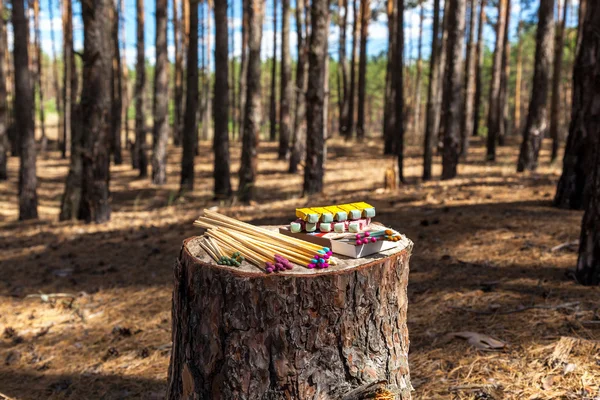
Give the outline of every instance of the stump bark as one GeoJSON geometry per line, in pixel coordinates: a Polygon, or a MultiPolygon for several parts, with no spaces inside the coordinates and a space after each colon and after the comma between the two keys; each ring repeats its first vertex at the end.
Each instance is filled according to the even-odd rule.
{"type": "Polygon", "coordinates": [[[266,275],[245,262],[240,268],[216,265],[198,244],[198,237],[185,240],[174,270],[174,286],[172,310],[172,335],[173,345],[169,370],[167,399],[359,399],[383,390],[402,400],[412,398],[408,363],[407,288],[412,242],[405,237],[395,249],[356,260],[342,257],[339,265],[318,272],[299,267],[283,273],[266,275]]]}

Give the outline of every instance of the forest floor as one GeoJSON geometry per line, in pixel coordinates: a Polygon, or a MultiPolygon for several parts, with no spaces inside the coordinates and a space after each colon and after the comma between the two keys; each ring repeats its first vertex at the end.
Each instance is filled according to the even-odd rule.
{"type": "MultiPolygon", "coordinates": [[[[561,165],[550,166],[546,142],[537,174],[515,174],[517,143],[498,149],[498,163],[484,163],[484,141],[475,139],[467,162],[460,166],[457,180],[422,183],[419,148],[409,146],[405,172],[409,182],[393,194],[382,191],[384,172],[395,161],[383,157],[379,140],[360,144],[330,141],[324,195],[301,199],[302,174],[289,176],[284,161],[277,161],[276,144],[261,143],[256,203],[249,206],[212,202],[212,154],[209,143],[203,143],[197,162],[196,191],[185,198],[177,198],[181,149],[169,151],[168,184],[160,188],[138,178],[127,163],[111,168],[112,221],[98,226],[58,221],[59,205],[68,166],[56,151],[38,157],[40,221],[17,223],[17,158],[9,159],[10,181],[0,183],[0,388],[0,399],[163,399],[170,353],[172,269],[183,239],[198,233],[191,223],[206,206],[217,206],[224,213],[258,224],[279,224],[290,220],[294,208],[308,204],[368,201],[376,206],[380,222],[394,226],[415,242],[409,282],[410,365],[415,399],[593,399],[600,395],[600,288],[581,287],[572,279],[582,212],[560,210],[550,207],[561,165]],[[450,333],[467,331],[491,336],[508,344],[502,351],[483,351],[450,333]],[[57,293],[73,294],[72,298],[51,297],[57,293]]],[[[237,142],[232,147],[233,172],[239,167],[240,148],[237,142]]],[[[439,177],[439,157],[436,161],[435,175],[439,177]]]]}

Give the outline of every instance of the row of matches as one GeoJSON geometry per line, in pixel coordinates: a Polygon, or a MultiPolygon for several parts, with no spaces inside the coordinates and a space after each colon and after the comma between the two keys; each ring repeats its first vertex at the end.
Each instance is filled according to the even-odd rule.
{"type": "Polygon", "coordinates": [[[206,232],[200,245],[218,264],[225,265],[240,266],[240,257],[256,266],[267,273],[285,271],[293,268],[292,262],[310,269],[324,269],[337,264],[329,248],[324,247],[249,224],[209,210],[204,210],[203,215],[195,221],[194,225],[205,228],[206,232]]]}

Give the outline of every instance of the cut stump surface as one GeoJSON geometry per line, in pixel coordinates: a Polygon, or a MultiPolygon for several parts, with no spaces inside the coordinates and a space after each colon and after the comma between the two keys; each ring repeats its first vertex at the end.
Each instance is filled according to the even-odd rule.
{"type": "Polygon", "coordinates": [[[396,248],[359,259],[337,257],[340,262],[326,270],[310,270],[299,266],[289,271],[267,275],[245,262],[240,268],[216,265],[200,246],[198,236],[185,240],[175,268],[172,316],[172,346],[167,399],[357,399],[366,397],[369,391],[386,391],[394,394],[396,399],[410,399],[411,386],[408,365],[407,288],[412,241],[404,237],[396,248]]]}

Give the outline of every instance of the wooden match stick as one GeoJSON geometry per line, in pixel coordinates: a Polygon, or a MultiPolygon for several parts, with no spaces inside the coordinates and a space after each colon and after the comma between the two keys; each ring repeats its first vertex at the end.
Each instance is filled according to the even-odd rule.
{"type": "MultiPolygon", "coordinates": [[[[227,248],[232,251],[239,251],[245,258],[247,260],[264,271],[266,271],[266,262],[269,262],[265,258],[251,251],[244,246],[240,245],[237,250],[232,248],[218,236],[210,236],[221,243],[221,245],[227,248]]],[[[215,235],[211,231],[206,233],[210,235],[215,235]]]]}
{"type": "Polygon", "coordinates": [[[198,241],[199,244],[211,258],[213,258],[216,263],[217,261],[218,263],[219,259],[212,251],[212,250],[201,241],[198,241]]]}

